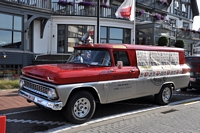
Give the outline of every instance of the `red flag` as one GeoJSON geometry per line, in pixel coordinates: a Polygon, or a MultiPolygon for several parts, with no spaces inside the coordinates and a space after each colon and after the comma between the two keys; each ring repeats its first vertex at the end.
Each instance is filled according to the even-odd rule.
{"type": "Polygon", "coordinates": [[[115,14],[117,18],[127,18],[131,21],[133,21],[135,18],[135,0],[124,0],[124,1],[120,6],[116,12],[115,14]]]}

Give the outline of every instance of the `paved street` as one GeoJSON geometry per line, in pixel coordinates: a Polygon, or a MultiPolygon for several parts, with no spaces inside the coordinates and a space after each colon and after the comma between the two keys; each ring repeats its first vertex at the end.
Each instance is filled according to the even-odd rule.
{"type": "Polygon", "coordinates": [[[122,115],[118,117],[109,119],[106,119],[99,122],[98,121],[88,122],[88,123],[72,127],[65,128],[63,127],[59,129],[54,130],[54,132],[52,129],[52,132],[57,133],[199,133],[200,131],[200,102],[198,101],[191,103],[187,103],[179,105],[167,106],[159,108],[138,113],[135,112],[126,114],[127,115],[122,115]]]}
{"type": "Polygon", "coordinates": [[[86,123],[77,125],[65,122],[60,112],[52,112],[54,111],[40,109],[32,103],[27,103],[25,99],[17,95],[17,90],[2,91],[1,89],[0,94],[0,115],[5,114],[7,115],[7,133],[25,133],[29,132],[30,133],[34,132],[41,133],[105,133],[171,133],[199,133],[200,129],[199,124],[200,126],[200,92],[193,91],[183,92],[176,92],[172,101],[169,105],[165,106],[160,106],[153,104],[153,101],[151,101],[151,97],[149,97],[110,104],[108,105],[98,105],[96,112],[93,119],[86,123]]]}

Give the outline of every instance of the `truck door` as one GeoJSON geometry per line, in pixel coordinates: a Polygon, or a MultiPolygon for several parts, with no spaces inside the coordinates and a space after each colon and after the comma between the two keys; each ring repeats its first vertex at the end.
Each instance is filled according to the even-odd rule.
{"type": "Polygon", "coordinates": [[[135,85],[134,80],[136,76],[137,78],[138,73],[139,73],[136,67],[130,66],[130,61],[128,57],[128,53],[125,51],[113,51],[113,54],[115,66],[114,67],[110,69],[109,79],[109,83],[108,96],[107,101],[110,102],[126,99],[131,98],[133,95],[134,90],[136,86],[135,85]],[[121,70],[118,66],[117,68],[117,61],[122,61],[123,63],[123,67],[121,70]]]}

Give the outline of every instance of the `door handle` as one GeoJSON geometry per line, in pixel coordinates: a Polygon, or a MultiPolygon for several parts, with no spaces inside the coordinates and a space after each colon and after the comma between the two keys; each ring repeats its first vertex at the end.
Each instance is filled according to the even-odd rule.
{"type": "Polygon", "coordinates": [[[135,73],[135,70],[130,70],[131,73],[135,73]]]}

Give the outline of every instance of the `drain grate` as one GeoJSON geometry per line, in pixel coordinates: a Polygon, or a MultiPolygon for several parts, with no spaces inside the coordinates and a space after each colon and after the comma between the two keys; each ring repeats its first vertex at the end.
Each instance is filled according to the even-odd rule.
{"type": "Polygon", "coordinates": [[[164,114],[171,113],[179,110],[173,109],[166,111],[160,113],[164,114]]]}

